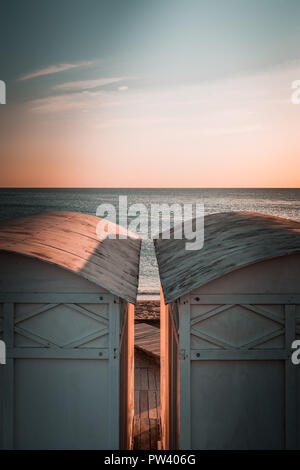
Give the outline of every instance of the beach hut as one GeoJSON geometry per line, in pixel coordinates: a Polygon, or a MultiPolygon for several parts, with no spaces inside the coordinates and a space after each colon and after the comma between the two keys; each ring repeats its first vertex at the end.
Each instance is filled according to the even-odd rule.
{"type": "Polygon", "coordinates": [[[137,293],[141,239],[110,222],[103,226],[99,233],[123,232],[127,237],[114,239],[96,234],[100,218],[73,212],[46,212],[0,222],[0,330],[7,349],[6,364],[0,367],[0,441],[3,449],[107,449],[130,448],[132,441],[134,386],[134,307],[137,293]]]}
{"type": "Polygon", "coordinates": [[[161,325],[161,374],[162,438],[164,448],[201,449],[267,449],[300,448],[300,366],[293,365],[291,359],[291,343],[300,337],[300,223],[256,213],[230,212],[205,216],[204,225],[204,248],[198,251],[185,250],[185,240],[159,239],[154,242],[162,286],[161,325]]]}

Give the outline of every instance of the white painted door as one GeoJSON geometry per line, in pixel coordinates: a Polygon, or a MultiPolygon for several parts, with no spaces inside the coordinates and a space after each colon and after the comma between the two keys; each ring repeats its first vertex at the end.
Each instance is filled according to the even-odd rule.
{"type": "MultiPolygon", "coordinates": [[[[49,302],[45,303],[45,295],[39,293],[32,301],[1,303],[2,335],[7,345],[8,355],[8,363],[1,370],[2,433],[1,431],[2,448],[29,449],[103,449],[118,447],[119,430],[115,423],[118,418],[118,366],[114,367],[114,362],[118,364],[118,353],[114,343],[118,331],[113,330],[108,319],[112,296],[106,295],[97,296],[88,294],[72,295],[73,300],[64,298],[62,294],[49,296],[49,302]],[[113,394],[110,388],[114,384],[113,394]],[[116,412],[111,413],[112,406],[116,412]]],[[[114,314],[119,315],[116,308],[114,314]]]]}

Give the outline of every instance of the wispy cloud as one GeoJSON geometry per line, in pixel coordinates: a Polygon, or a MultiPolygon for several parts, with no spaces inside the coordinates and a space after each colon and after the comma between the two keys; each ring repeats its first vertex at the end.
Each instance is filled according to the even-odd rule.
{"type": "Polygon", "coordinates": [[[53,88],[57,90],[78,90],[91,89],[111,84],[120,82],[126,79],[128,79],[128,77],[114,77],[110,78],[103,78],[87,80],[74,81],[70,82],[63,83],[55,86],[53,88]]]}
{"type": "Polygon", "coordinates": [[[65,71],[76,68],[87,67],[95,64],[95,61],[81,61],[83,62],[72,63],[68,63],[53,65],[22,76],[17,80],[19,81],[23,81],[42,76],[49,75],[65,71]]]}
{"type": "Polygon", "coordinates": [[[88,92],[84,93],[68,94],[57,96],[52,96],[45,98],[34,100],[29,103],[32,111],[40,113],[49,113],[67,111],[75,109],[84,109],[90,101],[88,92]]]}
{"type": "Polygon", "coordinates": [[[86,91],[76,92],[53,96],[50,96],[46,98],[38,99],[29,102],[30,109],[34,112],[41,113],[53,113],[73,110],[90,111],[96,111],[103,107],[113,107],[121,105],[122,103],[119,98],[120,94],[118,91],[114,92],[98,91],[86,91]]]}
{"type": "Polygon", "coordinates": [[[99,127],[104,128],[117,128],[121,131],[139,128],[146,132],[164,130],[165,134],[180,136],[185,139],[189,137],[204,140],[213,140],[215,136],[227,139],[231,136],[238,138],[253,134],[261,135],[263,129],[266,133],[271,126],[270,122],[282,122],[282,116],[296,111],[289,102],[290,94],[290,85],[300,69],[296,66],[283,66],[277,70],[271,69],[258,74],[209,83],[202,83],[186,86],[163,88],[150,88],[134,87],[128,90],[127,81],[134,77],[122,77],[104,78],[64,83],[58,86],[63,93],[36,99],[26,103],[27,109],[36,114],[69,113],[71,119],[82,119],[83,113],[86,124],[94,126],[100,115],[99,127]],[[116,83],[113,87],[107,88],[102,86],[109,83],[116,83]],[[124,83],[117,83],[125,79],[124,83]]]}

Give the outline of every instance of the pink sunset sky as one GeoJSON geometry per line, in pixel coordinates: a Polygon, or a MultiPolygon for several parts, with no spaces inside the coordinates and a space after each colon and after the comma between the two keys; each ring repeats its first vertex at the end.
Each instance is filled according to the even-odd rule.
{"type": "MultiPolygon", "coordinates": [[[[102,51],[96,58],[96,47],[89,56],[81,47],[80,60],[75,60],[67,47],[51,51],[51,57],[43,62],[33,61],[32,57],[15,68],[7,80],[7,104],[0,107],[1,168],[0,187],[298,187],[300,183],[300,106],[291,103],[292,83],[300,77],[300,62],[294,49],[288,49],[288,31],[277,31],[285,45],[278,57],[271,56],[277,46],[271,40],[275,32],[275,25],[269,24],[269,32],[258,27],[258,39],[251,36],[251,13],[255,22],[255,10],[248,13],[247,22],[242,11],[235,11],[236,18],[219,17],[217,10],[205,12],[212,27],[199,36],[198,23],[192,22],[193,12],[185,12],[186,20],[182,26],[182,5],[176,1],[172,11],[164,1],[152,3],[161,11],[165,5],[165,15],[158,24],[149,18],[144,30],[132,21],[125,27],[123,40],[115,41],[113,50],[102,51]],[[243,20],[248,24],[248,30],[236,25],[243,20]],[[202,45],[205,38],[210,47],[202,45]],[[180,35],[175,27],[181,25],[180,35]],[[155,39],[148,31],[156,32],[155,39]],[[211,41],[218,33],[221,37],[211,41]],[[216,29],[216,20],[221,26],[216,29]]],[[[90,30],[87,25],[81,32],[83,42],[88,42],[90,30]]],[[[43,42],[51,42],[51,30],[43,42]]],[[[73,51],[76,44],[69,41],[69,49],[73,51]]],[[[145,18],[138,18],[134,21],[144,24],[145,18]]],[[[199,23],[204,22],[203,15],[199,19],[199,23]]],[[[72,37],[76,43],[75,31],[72,37]]]]}

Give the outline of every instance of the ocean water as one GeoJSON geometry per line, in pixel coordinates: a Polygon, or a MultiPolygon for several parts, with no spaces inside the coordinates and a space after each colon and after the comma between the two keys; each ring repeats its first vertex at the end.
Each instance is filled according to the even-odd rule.
{"type": "MultiPolygon", "coordinates": [[[[151,204],[195,203],[203,203],[206,214],[230,211],[251,211],[274,215],[300,221],[300,189],[100,189],[96,189],[0,189],[0,220],[22,215],[36,213],[41,211],[60,210],[75,211],[95,215],[97,208],[100,204],[107,203],[113,204],[118,210],[118,199],[120,195],[128,197],[128,205],[142,203],[149,209],[151,204]]],[[[157,267],[152,240],[144,240],[142,246],[139,291],[155,291],[159,289],[159,281],[157,267]]]]}

